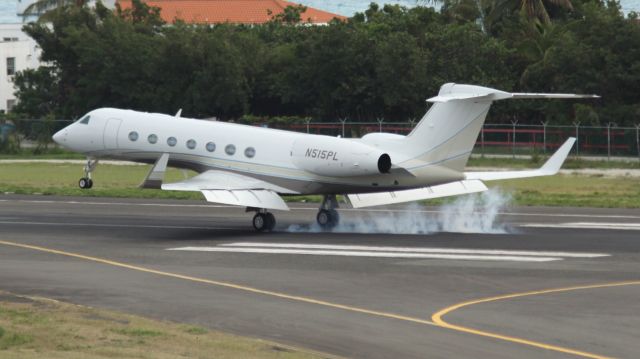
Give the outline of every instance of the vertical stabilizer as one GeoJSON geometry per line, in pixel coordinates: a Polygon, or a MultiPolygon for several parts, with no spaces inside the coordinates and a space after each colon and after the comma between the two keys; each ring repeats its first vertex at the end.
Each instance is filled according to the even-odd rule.
{"type": "Polygon", "coordinates": [[[511,94],[497,90],[478,86],[450,84],[446,84],[441,87],[439,95],[427,101],[434,103],[415,128],[406,138],[407,151],[413,160],[417,160],[424,163],[437,163],[457,171],[462,171],[470,155],[486,117],[493,100],[509,98],[511,94]]]}

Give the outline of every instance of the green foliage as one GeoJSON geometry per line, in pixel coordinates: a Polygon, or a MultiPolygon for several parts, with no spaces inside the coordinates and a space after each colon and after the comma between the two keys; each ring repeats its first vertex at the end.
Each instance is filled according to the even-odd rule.
{"type": "Polygon", "coordinates": [[[590,124],[615,122],[619,125],[632,125],[640,120],[640,28],[633,13],[625,20],[617,3],[585,0],[563,1],[499,1],[447,0],[441,13],[429,7],[404,8],[399,6],[373,4],[366,10],[345,21],[335,20],[325,26],[304,25],[303,7],[290,7],[264,25],[190,25],[177,21],[170,25],[163,24],[158,9],[135,0],[131,9],[110,11],[98,3],[95,9],[84,6],[66,6],[50,12],[51,24],[29,23],[24,29],[39,43],[46,66],[16,74],[16,83],[19,104],[16,110],[26,115],[41,117],[52,114],[57,118],[77,118],[91,109],[108,106],[174,114],[181,107],[185,116],[212,117],[249,123],[262,118],[314,117],[314,121],[329,120],[371,121],[380,118],[390,121],[421,117],[425,110],[424,98],[435,94],[444,82],[471,83],[513,91],[598,93],[604,97],[597,101],[516,101],[498,104],[491,113],[491,122],[508,122],[517,118],[520,123],[571,123],[575,120],[590,124]],[[478,18],[486,20],[487,29],[483,29],[478,18]]]}

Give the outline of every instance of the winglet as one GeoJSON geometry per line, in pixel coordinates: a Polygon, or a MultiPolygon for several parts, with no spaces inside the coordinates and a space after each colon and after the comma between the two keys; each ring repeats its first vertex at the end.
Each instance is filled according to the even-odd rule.
{"type": "Polygon", "coordinates": [[[183,108],[179,109],[175,116],[176,118],[180,118],[181,117],[182,109],[183,108]]]}
{"type": "Polygon", "coordinates": [[[557,174],[562,165],[567,157],[577,139],[571,136],[545,163],[540,169],[540,171],[546,174],[551,175],[557,174]]]}
{"type": "Polygon", "coordinates": [[[156,162],[145,179],[143,183],[138,187],[142,188],[160,189],[163,181],[169,157],[169,153],[163,153],[156,162]]]}
{"type": "Polygon", "coordinates": [[[486,181],[512,179],[545,176],[549,176],[557,174],[577,139],[570,137],[545,163],[545,164],[538,169],[530,170],[508,171],[496,171],[474,172],[465,172],[465,178],[468,180],[481,180],[486,181]]]}

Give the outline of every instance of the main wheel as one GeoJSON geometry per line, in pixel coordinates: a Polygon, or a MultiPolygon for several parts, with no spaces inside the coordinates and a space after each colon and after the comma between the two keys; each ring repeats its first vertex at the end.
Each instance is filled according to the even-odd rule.
{"type": "Polygon", "coordinates": [[[93,187],[93,183],[92,179],[88,179],[88,186],[87,188],[89,189],[93,187]]]}
{"type": "Polygon", "coordinates": [[[90,188],[89,179],[84,177],[79,180],[78,184],[81,189],[86,189],[90,188]]]}
{"type": "Polygon", "coordinates": [[[339,220],[339,216],[337,211],[333,209],[331,210],[321,209],[317,215],[317,223],[324,229],[330,229],[334,227],[338,224],[339,220]]]}
{"type": "Polygon", "coordinates": [[[271,213],[267,213],[265,214],[266,226],[267,230],[269,231],[273,230],[276,224],[276,220],[274,215],[271,213]]]}
{"type": "Polygon", "coordinates": [[[258,231],[265,231],[266,227],[266,222],[267,222],[264,214],[260,213],[256,213],[256,214],[253,218],[253,227],[258,231]]]}

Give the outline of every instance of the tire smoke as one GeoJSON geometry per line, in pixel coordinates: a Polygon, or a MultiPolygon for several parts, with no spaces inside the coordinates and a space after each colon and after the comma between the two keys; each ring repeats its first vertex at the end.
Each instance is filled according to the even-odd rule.
{"type": "Polygon", "coordinates": [[[509,206],[511,195],[495,188],[484,192],[459,197],[452,202],[441,206],[435,211],[428,211],[421,205],[417,203],[411,203],[400,209],[379,212],[341,211],[341,220],[339,225],[330,230],[324,230],[316,223],[307,226],[297,225],[290,225],[285,231],[295,233],[318,233],[322,232],[376,234],[427,234],[441,232],[474,233],[501,234],[509,232],[508,227],[498,220],[499,213],[509,206]]]}

